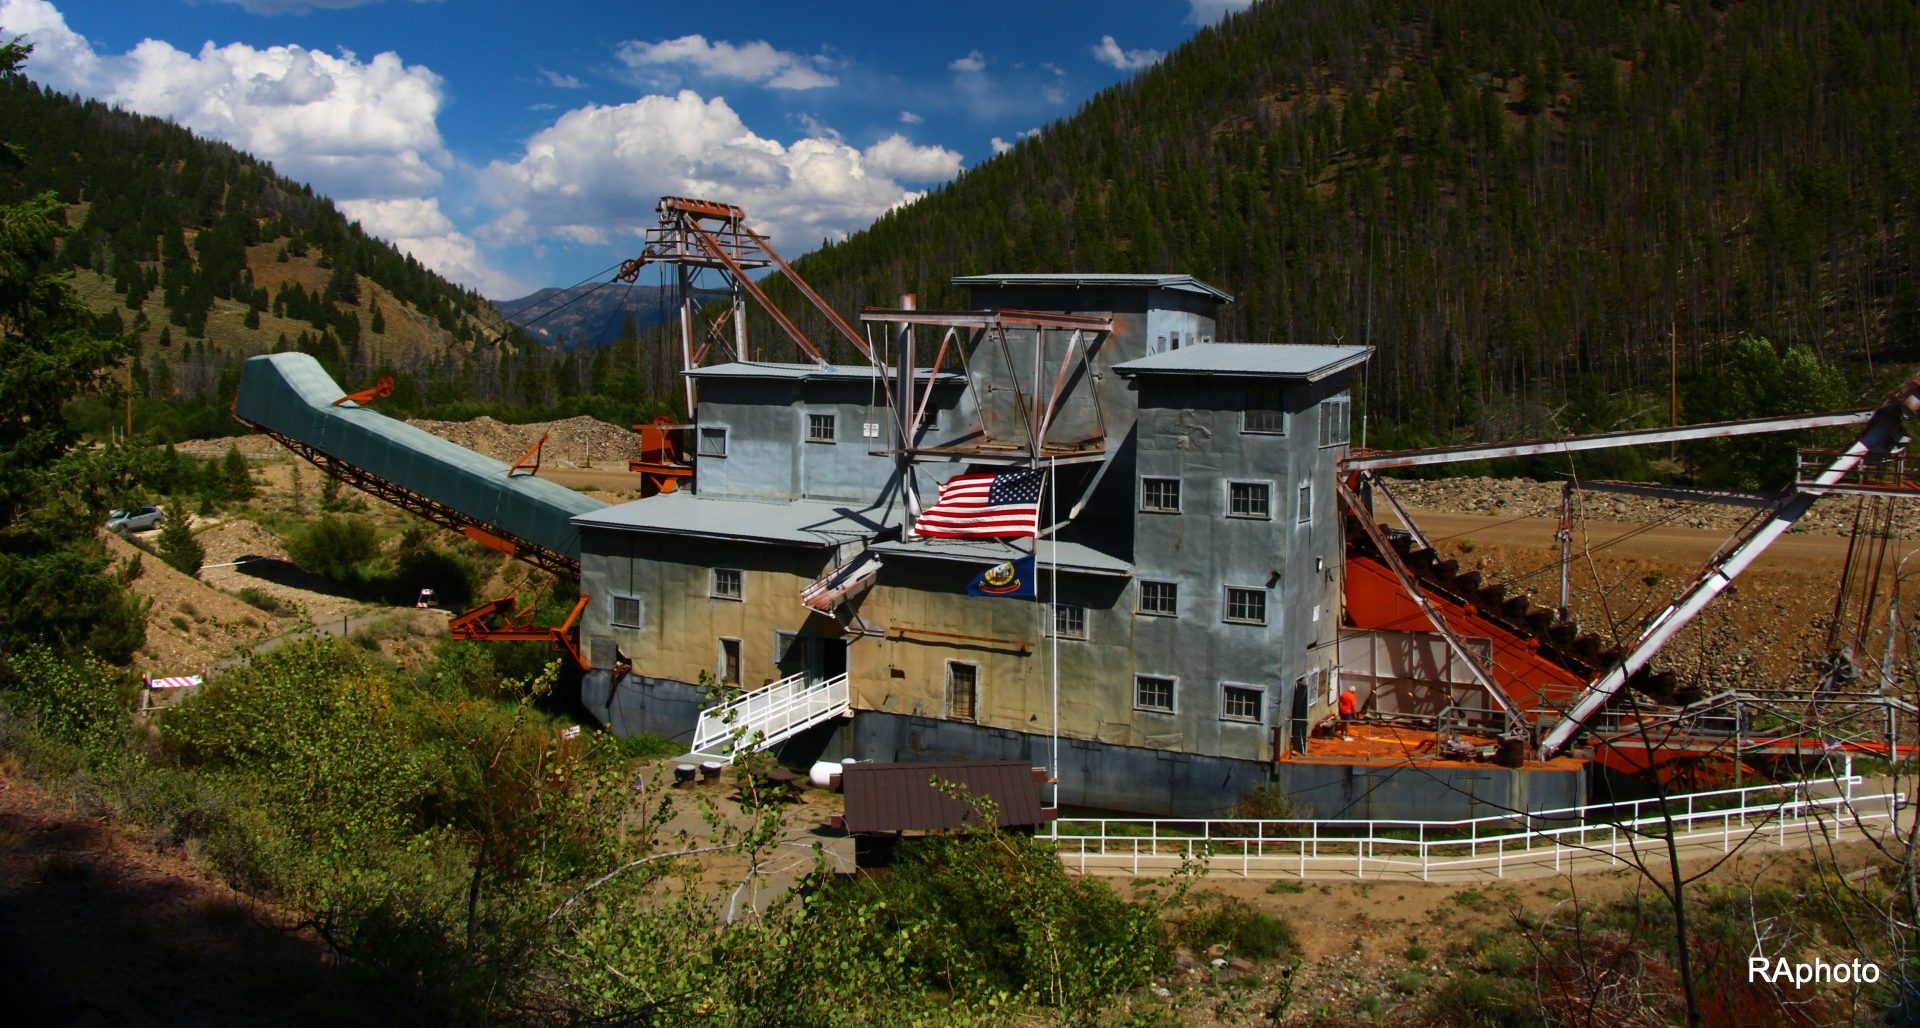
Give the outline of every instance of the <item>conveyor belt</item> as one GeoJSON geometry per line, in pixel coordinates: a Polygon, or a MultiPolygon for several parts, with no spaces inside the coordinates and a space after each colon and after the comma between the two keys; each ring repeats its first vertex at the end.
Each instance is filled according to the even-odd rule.
{"type": "Polygon", "coordinates": [[[236,418],[269,435],[328,472],[387,501],[556,573],[578,573],[581,543],[572,517],[602,508],[605,504],[533,475],[510,475],[508,466],[350,401],[336,406],[344,391],[311,356],[299,352],[253,356],[244,365],[234,411],[236,418]]]}

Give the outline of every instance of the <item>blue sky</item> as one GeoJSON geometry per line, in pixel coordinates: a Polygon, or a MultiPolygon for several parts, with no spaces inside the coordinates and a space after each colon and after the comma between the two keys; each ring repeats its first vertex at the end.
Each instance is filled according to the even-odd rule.
{"type": "Polygon", "coordinates": [[[605,276],[606,267],[637,253],[659,195],[694,195],[736,203],[790,257],[854,230],[1075,109],[1098,91],[1128,78],[1245,0],[1138,0],[1100,4],[1010,0],[934,5],[859,3],[518,3],[500,0],[0,0],[0,35],[24,35],[37,46],[26,73],[40,83],[162,117],[248,150],[334,199],[351,216],[449,277],[496,299],[605,276]]]}

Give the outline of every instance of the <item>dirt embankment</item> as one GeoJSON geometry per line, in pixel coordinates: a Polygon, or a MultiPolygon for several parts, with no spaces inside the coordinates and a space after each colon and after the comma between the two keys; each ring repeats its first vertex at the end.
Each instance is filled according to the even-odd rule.
{"type": "MultiPolygon", "coordinates": [[[[1870,677],[1885,645],[1886,602],[1897,561],[1920,534],[1920,509],[1896,505],[1893,532],[1874,609],[1865,611],[1859,589],[1848,590],[1837,633],[1831,633],[1858,502],[1838,495],[1819,501],[1791,534],[1777,542],[1665,649],[1654,665],[1674,669],[1682,686],[1694,685],[1709,694],[1731,687],[1768,688],[1811,686],[1814,662],[1867,621],[1866,645],[1855,662],[1870,677]]],[[[1632,640],[1644,620],[1670,603],[1706,561],[1758,512],[1752,509],[1583,493],[1574,520],[1573,560],[1567,566],[1569,605],[1580,625],[1610,639],[1632,640]]],[[[1454,479],[1389,484],[1438,551],[1547,607],[1558,606],[1562,566],[1557,531],[1561,486],[1522,480],[1454,479]]],[[[1920,609],[1920,596],[1903,597],[1904,610],[1920,609]]],[[[1398,524],[1382,503],[1375,512],[1387,524],[1398,524]]]]}
{"type": "Polygon", "coordinates": [[[584,416],[578,416],[558,421],[512,425],[484,416],[466,422],[453,422],[413,419],[409,424],[494,459],[509,463],[518,459],[545,436],[541,457],[542,464],[571,468],[614,468],[624,471],[629,458],[637,453],[636,435],[631,429],[584,416]]]}

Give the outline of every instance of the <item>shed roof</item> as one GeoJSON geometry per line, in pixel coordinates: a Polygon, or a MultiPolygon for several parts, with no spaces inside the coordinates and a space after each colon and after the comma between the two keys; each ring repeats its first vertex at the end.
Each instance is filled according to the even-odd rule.
{"type": "Polygon", "coordinates": [[[975,807],[934,787],[933,780],[956,784],[971,794],[991,799],[997,805],[997,823],[1003,828],[1034,826],[1045,822],[1033,769],[1023,760],[885,763],[859,763],[844,765],[841,782],[845,800],[845,827],[851,833],[952,830],[980,823],[975,807]]]}
{"type": "Polygon", "coordinates": [[[1374,348],[1365,346],[1237,343],[1214,342],[1197,344],[1119,363],[1113,369],[1124,376],[1148,374],[1290,378],[1317,381],[1360,364],[1370,357],[1374,348]]]}
{"type": "MultiPolygon", "coordinates": [[[[904,541],[887,541],[874,544],[872,548],[882,554],[966,562],[984,568],[1000,562],[1027,556],[1031,552],[1006,542],[993,540],[916,539],[904,541]]],[[[1081,544],[1062,541],[1058,544],[1057,565],[1063,570],[1093,574],[1126,577],[1132,574],[1133,566],[1126,561],[1081,544]]],[[[1055,558],[1052,541],[1041,541],[1038,545],[1038,560],[1043,565],[1055,558]]]]}
{"type": "MultiPolygon", "coordinates": [[[[687,377],[721,379],[760,379],[805,381],[836,380],[868,381],[876,377],[876,369],[870,365],[841,365],[758,361],[752,362],[732,362],[690,369],[684,373],[687,377]]],[[[939,373],[941,381],[959,381],[965,378],[960,372],[947,370],[939,373]]],[[[922,380],[932,377],[931,369],[916,370],[916,378],[922,380]]]]}
{"type": "Polygon", "coordinates": [[[824,547],[870,537],[886,527],[886,507],[862,507],[850,502],[819,500],[768,501],[730,497],[709,497],[683,492],[656,495],[580,515],[573,523],[585,527],[824,547]]]}
{"type": "Polygon", "coordinates": [[[1130,287],[1139,288],[1160,288],[1193,293],[1209,297],[1220,302],[1233,302],[1231,295],[1190,275],[1158,273],[1045,273],[1017,274],[956,275],[951,281],[957,286],[1038,286],[1100,288],[1130,287]]]}

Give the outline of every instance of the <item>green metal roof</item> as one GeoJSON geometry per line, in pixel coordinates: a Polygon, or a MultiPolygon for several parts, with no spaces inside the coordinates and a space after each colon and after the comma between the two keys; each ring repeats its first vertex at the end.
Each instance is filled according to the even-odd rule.
{"type": "Polygon", "coordinates": [[[353,402],[334,406],[345,393],[310,354],[278,353],[252,357],[244,363],[235,412],[240,419],[293,439],[416,494],[467,515],[506,534],[579,560],[580,535],[571,518],[601,509],[606,505],[558,484],[529,475],[508,476],[509,466],[353,402]]]}

